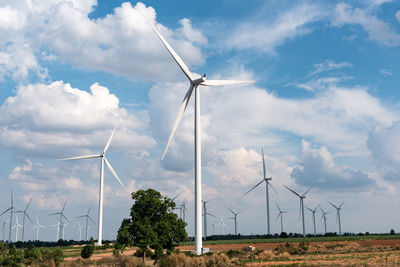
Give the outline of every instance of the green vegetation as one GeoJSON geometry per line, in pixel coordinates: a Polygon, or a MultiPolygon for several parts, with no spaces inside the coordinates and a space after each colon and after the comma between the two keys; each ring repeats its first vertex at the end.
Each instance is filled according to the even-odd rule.
{"type": "Polygon", "coordinates": [[[135,255],[142,256],[144,261],[145,257],[150,254],[157,259],[162,255],[164,250],[167,250],[167,253],[171,253],[177,245],[187,239],[187,234],[185,229],[186,223],[176,215],[173,211],[175,207],[175,203],[168,197],[164,197],[157,191],[152,188],[147,190],[142,190],[132,193],[132,199],[135,201],[131,209],[130,214],[131,218],[123,220],[117,236],[117,246],[121,247],[128,246],[135,246],[140,248],[135,255]],[[148,249],[150,248],[154,250],[154,254],[148,249]]]}

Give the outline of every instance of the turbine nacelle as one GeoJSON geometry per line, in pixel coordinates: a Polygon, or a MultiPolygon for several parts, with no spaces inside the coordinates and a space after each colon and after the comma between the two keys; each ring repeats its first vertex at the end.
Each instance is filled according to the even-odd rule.
{"type": "Polygon", "coordinates": [[[196,79],[192,81],[192,83],[194,86],[198,86],[199,85],[207,80],[206,77],[205,73],[201,78],[196,79]]]}

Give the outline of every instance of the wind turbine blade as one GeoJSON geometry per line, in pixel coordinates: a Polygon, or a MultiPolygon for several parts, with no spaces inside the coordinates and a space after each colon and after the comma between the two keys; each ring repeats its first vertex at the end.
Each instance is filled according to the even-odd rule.
{"type": "Polygon", "coordinates": [[[89,215],[91,208],[92,205],[91,204],[88,210],[87,215],[89,215]]]}
{"type": "Polygon", "coordinates": [[[233,214],[235,214],[235,212],[229,208],[226,208],[233,214]]]}
{"type": "Polygon", "coordinates": [[[172,129],[166,146],[163,153],[162,157],[162,161],[163,160],[170,144],[177,128],[183,116],[183,114],[186,108],[192,94],[194,87],[192,84],[186,93],[186,94],[182,102],[176,118],[172,129]]]}
{"type": "Polygon", "coordinates": [[[299,222],[301,220],[301,216],[302,204],[301,199],[300,197],[300,201],[299,212],[299,222]]]}
{"type": "Polygon", "coordinates": [[[263,182],[264,182],[264,178],[262,181],[257,184],[244,194],[245,195],[252,191],[254,189],[258,186],[263,182]]]}
{"type": "Polygon", "coordinates": [[[121,185],[124,189],[126,189],[125,185],[122,182],[114,170],[111,165],[105,157],[103,157],[104,160],[107,166],[111,172],[121,185]]]}
{"type": "Polygon", "coordinates": [[[89,215],[88,218],[94,225],[95,223],[89,215]]]}
{"type": "Polygon", "coordinates": [[[213,217],[218,217],[212,214],[207,212],[207,215],[209,215],[213,217]]]}
{"type": "Polygon", "coordinates": [[[1,214],[0,215],[1,216],[11,210],[11,207],[9,208],[1,214]]]}
{"type": "Polygon", "coordinates": [[[64,214],[62,215],[68,222],[69,223],[71,224],[71,223],[65,215],[64,214]]]}
{"type": "Polygon", "coordinates": [[[336,223],[338,223],[339,214],[339,210],[337,210],[336,223]]]}
{"type": "Polygon", "coordinates": [[[277,191],[275,189],[269,181],[268,184],[269,182],[269,186],[271,186],[271,187],[276,194],[279,195],[277,191]]]}
{"type": "Polygon", "coordinates": [[[27,213],[25,211],[25,214],[31,223],[33,224],[33,222],[27,213]]]}
{"type": "Polygon", "coordinates": [[[285,185],[282,185],[285,187],[293,193],[299,197],[301,197],[299,194],[285,185]]]}
{"type": "Polygon", "coordinates": [[[167,49],[170,54],[181,69],[189,80],[192,82],[193,80],[189,69],[183,61],[179,56],[168,43],[162,36],[156,28],[151,22],[147,20],[148,19],[144,16],[146,20],[151,27],[157,35],[167,49]]]}
{"type": "Polygon", "coordinates": [[[345,202],[344,200],[339,206],[340,209],[341,207],[345,202]]]}
{"type": "Polygon", "coordinates": [[[280,211],[275,221],[276,222],[279,218],[281,216],[281,212],[280,211]]]}
{"type": "Polygon", "coordinates": [[[82,215],[77,217],[75,218],[80,218],[88,216],[86,215],[82,215]]]}
{"type": "Polygon", "coordinates": [[[103,153],[107,153],[106,152],[108,149],[111,142],[116,129],[118,125],[118,122],[117,125],[116,124],[109,138],[105,147],[103,151],[103,153]]]}
{"type": "Polygon", "coordinates": [[[183,191],[181,192],[171,199],[173,201],[177,198],[183,193],[185,192],[183,191]]]}
{"type": "Polygon", "coordinates": [[[313,210],[306,206],[305,205],[306,209],[307,209],[312,212],[313,212],[313,210]]]}
{"type": "Polygon", "coordinates": [[[262,147],[262,155],[263,169],[263,178],[266,178],[266,169],[264,156],[263,149],[262,147]]]}
{"type": "Polygon", "coordinates": [[[279,211],[280,213],[281,211],[281,210],[279,206],[275,200],[275,203],[279,211]]]}
{"type": "Polygon", "coordinates": [[[199,85],[208,86],[218,86],[227,85],[244,84],[251,84],[255,82],[256,81],[250,80],[207,80],[203,82],[199,85]]]}
{"type": "Polygon", "coordinates": [[[61,211],[62,214],[64,210],[67,203],[67,202],[66,200],[61,211]]]}
{"type": "Polygon", "coordinates": [[[24,211],[25,211],[25,213],[28,208],[32,200],[32,196],[28,203],[24,211]]]}
{"type": "Polygon", "coordinates": [[[307,195],[306,194],[314,187],[314,185],[312,186],[302,195],[303,197],[307,195]]]}
{"type": "Polygon", "coordinates": [[[55,215],[59,215],[61,213],[59,212],[55,213],[54,213],[47,215],[50,216],[55,215]]]}
{"type": "Polygon", "coordinates": [[[99,158],[102,155],[88,155],[84,156],[80,156],[67,158],[57,159],[58,161],[65,160],[70,160],[85,159],[99,158]]]}
{"type": "Polygon", "coordinates": [[[328,201],[327,202],[332,205],[335,209],[337,209],[339,208],[332,203],[328,201]]]}

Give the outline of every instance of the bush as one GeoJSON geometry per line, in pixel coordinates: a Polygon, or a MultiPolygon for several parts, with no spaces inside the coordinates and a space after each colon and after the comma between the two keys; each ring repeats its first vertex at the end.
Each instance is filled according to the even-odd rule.
{"type": "Polygon", "coordinates": [[[81,253],[81,257],[85,259],[86,259],[90,258],[93,253],[94,249],[95,248],[91,245],[86,245],[82,248],[81,253]]]}

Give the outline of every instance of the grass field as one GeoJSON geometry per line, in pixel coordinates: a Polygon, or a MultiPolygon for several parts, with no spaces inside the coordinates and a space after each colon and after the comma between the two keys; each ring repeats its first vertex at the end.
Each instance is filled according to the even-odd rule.
{"type": "MultiPolygon", "coordinates": [[[[302,238],[304,237],[292,238],[277,238],[255,239],[243,239],[225,240],[221,240],[203,241],[203,245],[208,245],[231,244],[248,244],[267,243],[271,243],[294,242],[319,242],[342,241],[352,241],[375,240],[400,239],[400,235],[391,235],[385,234],[387,235],[368,235],[358,236],[354,235],[350,236],[324,236],[310,237],[302,238]]],[[[180,245],[194,245],[194,242],[185,242],[180,245]]]]}

